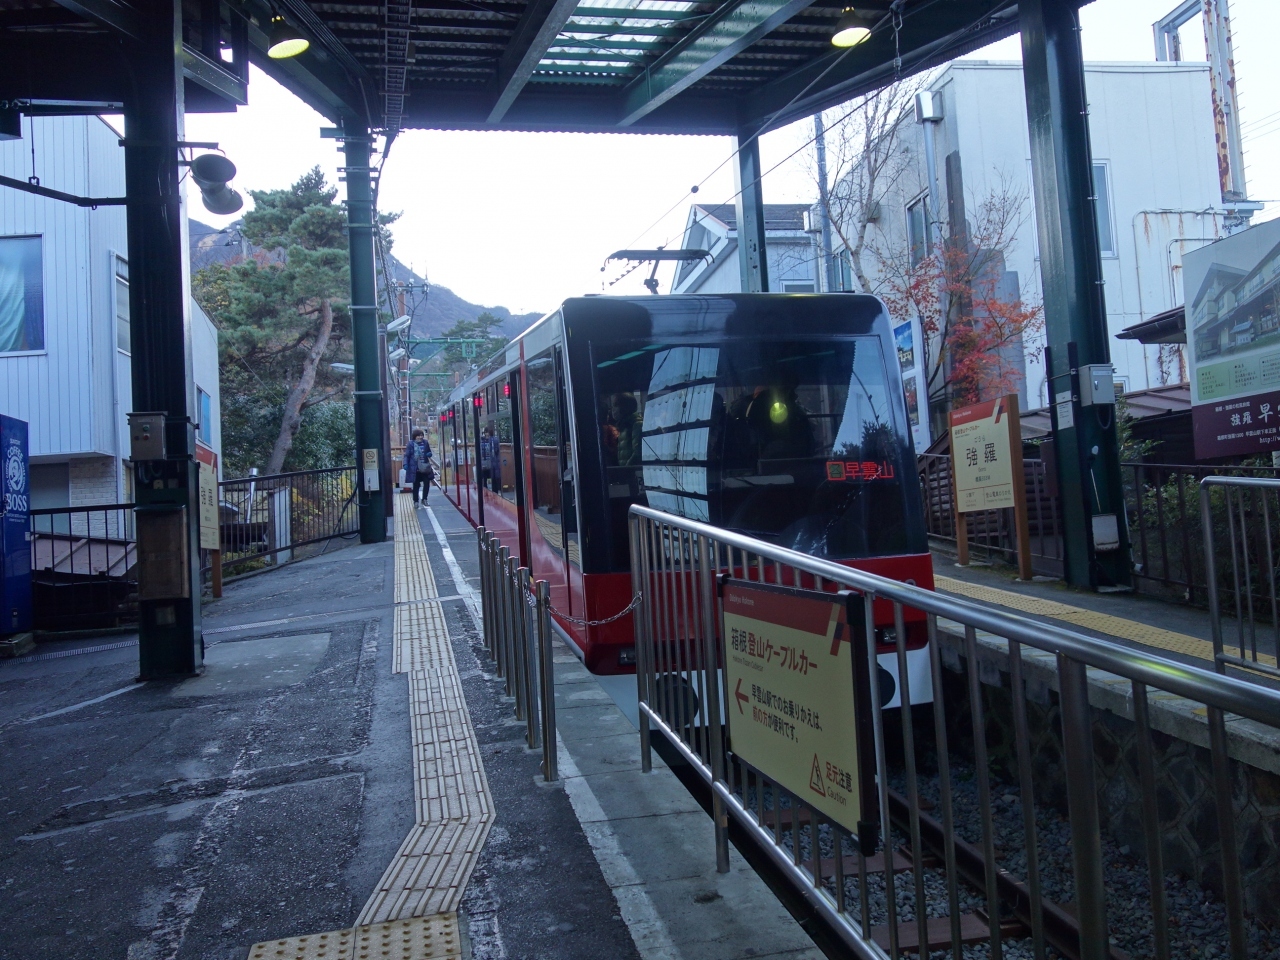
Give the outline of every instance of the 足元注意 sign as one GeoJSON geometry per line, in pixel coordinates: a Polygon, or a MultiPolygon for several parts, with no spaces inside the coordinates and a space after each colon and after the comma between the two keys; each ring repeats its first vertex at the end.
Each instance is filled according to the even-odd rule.
{"type": "Polygon", "coordinates": [[[1014,473],[1010,405],[1017,400],[1013,397],[1002,398],[953,410],[950,414],[951,447],[958,513],[966,513],[1014,506],[1014,473]]]}
{"type": "Polygon", "coordinates": [[[801,590],[729,579],[722,586],[726,689],[730,746],[736,755],[839,825],[863,839],[866,853],[868,826],[878,819],[874,794],[874,759],[870,721],[869,668],[861,597],[801,590]]]}

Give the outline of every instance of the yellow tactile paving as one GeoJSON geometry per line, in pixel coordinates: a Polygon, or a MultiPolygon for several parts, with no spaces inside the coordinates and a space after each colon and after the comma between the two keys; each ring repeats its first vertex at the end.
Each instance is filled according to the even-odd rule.
{"type": "Polygon", "coordinates": [[[443,612],[438,601],[404,602],[397,605],[393,660],[393,673],[403,673],[429,669],[447,669],[454,666],[443,612]]]}
{"type": "Polygon", "coordinates": [[[416,822],[351,929],[256,944],[250,949],[249,960],[429,960],[461,956],[454,915],[493,820],[493,807],[479,748],[467,709],[442,610],[425,545],[410,496],[401,493],[395,501],[395,624],[393,640],[393,672],[408,674],[416,822]]]}
{"type": "MultiPolygon", "coordinates": [[[[1213,645],[1209,641],[1108,614],[947,577],[934,576],[935,587],[946,592],[1002,606],[1029,614],[1063,621],[1100,633],[1148,646],[1213,662],[1213,645]]],[[[1274,657],[1259,654],[1258,662],[1275,667],[1277,662],[1274,657]]],[[[1224,645],[1224,651],[1239,656],[1238,648],[1224,645]]]]}
{"type": "Polygon", "coordinates": [[[455,913],[448,913],[377,923],[332,932],[258,943],[251,948],[248,960],[449,960],[463,956],[455,913]]]}

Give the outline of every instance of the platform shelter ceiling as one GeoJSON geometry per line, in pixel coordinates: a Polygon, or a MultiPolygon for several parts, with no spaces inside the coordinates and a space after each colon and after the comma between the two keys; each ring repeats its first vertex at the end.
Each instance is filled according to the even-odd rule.
{"type": "MultiPolygon", "coordinates": [[[[265,56],[272,7],[264,0],[182,0],[188,111],[228,110],[247,100],[247,62],[255,63],[336,124],[356,120],[383,131],[411,128],[717,134],[773,128],[887,83],[896,76],[935,65],[1018,31],[1017,4],[1008,0],[905,0],[896,19],[885,0],[857,4],[878,22],[869,41],[842,51],[829,42],[846,0],[402,0],[380,3],[273,0],[274,7],[313,41],[308,53],[280,62],[265,56]]],[[[145,0],[0,0],[0,99],[119,101],[129,90],[127,46],[143,29],[150,4],[145,0]]]]}

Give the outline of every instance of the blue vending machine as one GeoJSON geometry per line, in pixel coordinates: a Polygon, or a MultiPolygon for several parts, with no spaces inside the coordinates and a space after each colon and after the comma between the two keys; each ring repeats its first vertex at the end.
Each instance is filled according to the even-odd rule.
{"type": "Polygon", "coordinates": [[[30,546],[28,539],[30,502],[28,448],[28,423],[0,414],[0,490],[4,494],[0,503],[0,637],[30,630],[32,625],[32,600],[30,546]]]}

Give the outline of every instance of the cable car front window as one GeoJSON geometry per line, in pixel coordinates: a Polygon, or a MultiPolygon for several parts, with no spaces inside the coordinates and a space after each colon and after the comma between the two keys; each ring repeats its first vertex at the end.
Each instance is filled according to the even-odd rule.
{"type": "Polygon", "coordinates": [[[611,517],[613,568],[627,567],[626,508],[633,502],[737,531],[807,553],[836,559],[920,552],[925,548],[908,529],[903,475],[913,468],[909,441],[896,406],[890,402],[890,382],[880,340],[871,336],[818,341],[729,340],[697,345],[595,345],[597,411],[611,517]]]}

